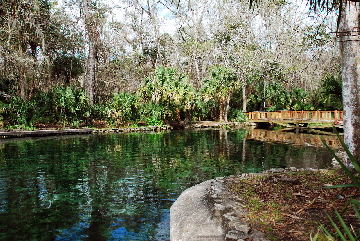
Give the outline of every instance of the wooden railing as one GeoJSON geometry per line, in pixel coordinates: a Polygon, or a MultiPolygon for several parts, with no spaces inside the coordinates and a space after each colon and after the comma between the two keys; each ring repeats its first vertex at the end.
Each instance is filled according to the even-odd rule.
{"type": "Polygon", "coordinates": [[[339,111],[335,110],[336,111],[284,111],[262,112],[250,112],[246,114],[250,121],[255,122],[285,122],[308,123],[328,123],[341,124],[343,120],[343,111],[339,111]]]}

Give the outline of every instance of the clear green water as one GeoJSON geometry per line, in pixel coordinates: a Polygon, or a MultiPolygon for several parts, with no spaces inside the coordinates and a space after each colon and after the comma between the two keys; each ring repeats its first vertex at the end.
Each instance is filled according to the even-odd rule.
{"type": "Polygon", "coordinates": [[[329,163],[330,157],[326,150],[312,147],[298,148],[283,144],[273,144],[244,139],[247,130],[203,130],[201,131],[185,131],[162,133],[139,133],[79,136],[18,140],[0,140],[0,240],[112,240],[169,240],[169,208],[183,190],[193,185],[215,177],[247,172],[257,172],[274,167],[324,167],[329,163]]]}

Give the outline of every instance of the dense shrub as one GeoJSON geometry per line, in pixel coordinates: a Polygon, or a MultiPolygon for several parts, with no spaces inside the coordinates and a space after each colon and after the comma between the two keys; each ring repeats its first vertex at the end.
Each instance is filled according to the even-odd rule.
{"type": "Polygon", "coordinates": [[[291,110],[313,110],[314,108],[314,107],[311,102],[311,93],[308,92],[301,88],[293,88],[291,92],[291,110]]]}
{"type": "Polygon", "coordinates": [[[144,118],[144,113],[150,113],[159,107],[164,109],[161,114],[157,111],[154,111],[158,114],[156,118],[162,118],[161,121],[181,120],[181,113],[189,112],[192,109],[195,96],[195,89],[189,82],[186,76],[180,73],[174,68],[162,67],[158,67],[153,75],[147,78],[139,89],[138,94],[141,99],[144,106],[142,111],[141,118],[144,118]],[[155,108],[154,106],[159,106],[155,108]]]}
{"type": "Polygon", "coordinates": [[[13,125],[26,127],[24,126],[29,126],[31,121],[30,119],[29,110],[29,103],[23,100],[19,97],[17,96],[13,96],[8,100],[4,107],[3,112],[2,114],[4,118],[4,122],[5,126],[13,125]]]}
{"type": "Polygon", "coordinates": [[[252,87],[252,93],[248,99],[248,108],[252,111],[261,110],[265,110],[269,111],[291,109],[291,93],[285,87],[283,83],[277,81],[267,82],[263,80],[259,83],[256,86],[252,87]]]}
{"type": "Polygon", "coordinates": [[[231,69],[224,66],[215,66],[209,70],[209,76],[203,80],[203,86],[201,90],[202,95],[204,96],[204,100],[212,99],[216,101],[219,107],[218,118],[221,121],[227,121],[229,105],[230,100],[233,93],[239,86],[239,81],[238,81],[236,73],[234,69],[231,69]]]}
{"type": "Polygon", "coordinates": [[[87,96],[83,90],[75,87],[70,86],[68,87],[56,87],[46,92],[38,92],[33,95],[30,100],[26,101],[23,100],[19,97],[15,96],[8,100],[3,114],[6,125],[25,127],[30,127],[37,123],[46,124],[79,125],[81,122],[85,122],[91,117],[91,108],[87,96]]]}
{"type": "Polygon", "coordinates": [[[335,76],[333,75],[326,75],[321,81],[321,86],[317,92],[315,92],[314,105],[316,109],[329,110],[342,110],[343,108],[342,97],[342,80],[340,75],[335,76]]]}
{"type": "MultiPolygon", "coordinates": [[[[40,91],[33,93],[30,99],[26,101],[15,95],[2,95],[0,109],[0,124],[16,127],[30,127],[40,124],[51,124],[77,126],[94,124],[94,120],[101,121],[107,121],[110,125],[117,126],[130,123],[136,124],[140,121],[150,125],[161,125],[167,122],[186,120],[218,120],[220,112],[224,121],[226,116],[230,121],[246,121],[246,116],[240,111],[242,107],[242,89],[233,71],[220,66],[211,69],[209,78],[205,80],[201,89],[197,90],[191,85],[186,76],[180,73],[175,68],[158,67],[152,75],[146,78],[136,94],[122,92],[114,94],[109,101],[91,105],[85,92],[81,87],[69,86],[55,87],[45,92],[40,91]]],[[[264,110],[268,111],[281,110],[342,110],[341,91],[341,77],[329,75],[322,80],[320,88],[311,93],[301,88],[287,88],[286,83],[281,76],[271,73],[266,75],[260,72],[254,72],[253,75],[247,77],[247,110],[252,111],[264,110]]]]}
{"type": "Polygon", "coordinates": [[[109,114],[110,120],[112,124],[119,125],[123,123],[130,122],[139,119],[138,111],[136,107],[137,103],[137,96],[134,94],[123,92],[119,93],[115,93],[112,98],[111,101],[108,106],[109,106],[109,114]]]}
{"type": "Polygon", "coordinates": [[[74,56],[63,54],[62,54],[53,60],[53,65],[52,63],[51,70],[52,76],[58,79],[64,79],[66,83],[70,83],[70,80],[77,77],[84,72],[83,66],[82,59],[79,58],[74,56]]]}
{"type": "Polygon", "coordinates": [[[219,104],[217,100],[215,99],[210,98],[206,100],[204,100],[199,97],[195,101],[195,103],[191,113],[192,119],[193,120],[214,120],[218,117],[219,109],[219,104]]]}
{"type": "Polygon", "coordinates": [[[248,121],[248,117],[240,110],[238,109],[230,108],[229,113],[229,119],[230,121],[239,122],[243,122],[248,121]]]}
{"type": "Polygon", "coordinates": [[[154,125],[163,125],[165,120],[167,119],[167,115],[172,112],[170,112],[167,106],[156,103],[151,101],[149,102],[138,106],[139,117],[140,121],[142,121],[151,126],[154,125]]]}

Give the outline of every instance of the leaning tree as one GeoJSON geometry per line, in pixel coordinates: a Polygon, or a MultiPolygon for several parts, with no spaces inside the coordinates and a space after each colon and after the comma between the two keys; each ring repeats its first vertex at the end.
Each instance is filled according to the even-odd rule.
{"type": "Polygon", "coordinates": [[[341,58],[343,88],[344,122],[344,136],[345,142],[357,161],[360,162],[360,98],[359,94],[360,88],[360,41],[359,37],[360,23],[360,0],[347,1],[342,0],[339,4],[340,9],[339,14],[338,27],[337,34],[339,38],[341,58]]]}

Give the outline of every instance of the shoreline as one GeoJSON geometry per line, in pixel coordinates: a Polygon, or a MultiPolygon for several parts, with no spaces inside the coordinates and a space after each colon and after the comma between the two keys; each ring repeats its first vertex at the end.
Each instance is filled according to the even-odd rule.
{"type": "Polygon", "coordinates": [[[182,193],[172,206],[170,210],[170,241],[185,241],[211,240],[216,241],[225,240],[234,241],[239,240],[270,241],[266,234],[252,227],[249,220],[245,206],[245,201],[240,197],[233,194],[226,185],[229,183],[237,183],[241,179],[245,179],[250,177],[271,175],[275,174],[292,173],[307,171],[320,172],[325,170],[323,169],[300,168],[291,167],[287,168],[275,168],[259,173],[247,173],[225,177],[219,177],[209,180],[203,182],[187,189],[182,193]],[[207,235],[204,230],[212,230],[207,235]]]}
{"type": "Polygon", "coordinates": [[[105,128],[96,129],[88,128],[62,128],[58,129],[52,128],[47,129],[45,128],[41,128],[32,130],[12,129],[4,129],[0,130],[0,139],[20,138],[31,137],[43,137],[47,136],[68,135],[80,135],[95,134],[118,133],[141,132],[158,132],[175,130],[182,129],[203,129],[210,128],[215,129],[232,128],[244,128],[254,126],[250,123],[246,122],[241,123],[239,122],[226,122],[203,121],[199,122],[191,122],[187,125],[183,125],[183,128],[175,128],[170,125],[157,126],[135,127],[105,128]]]}

